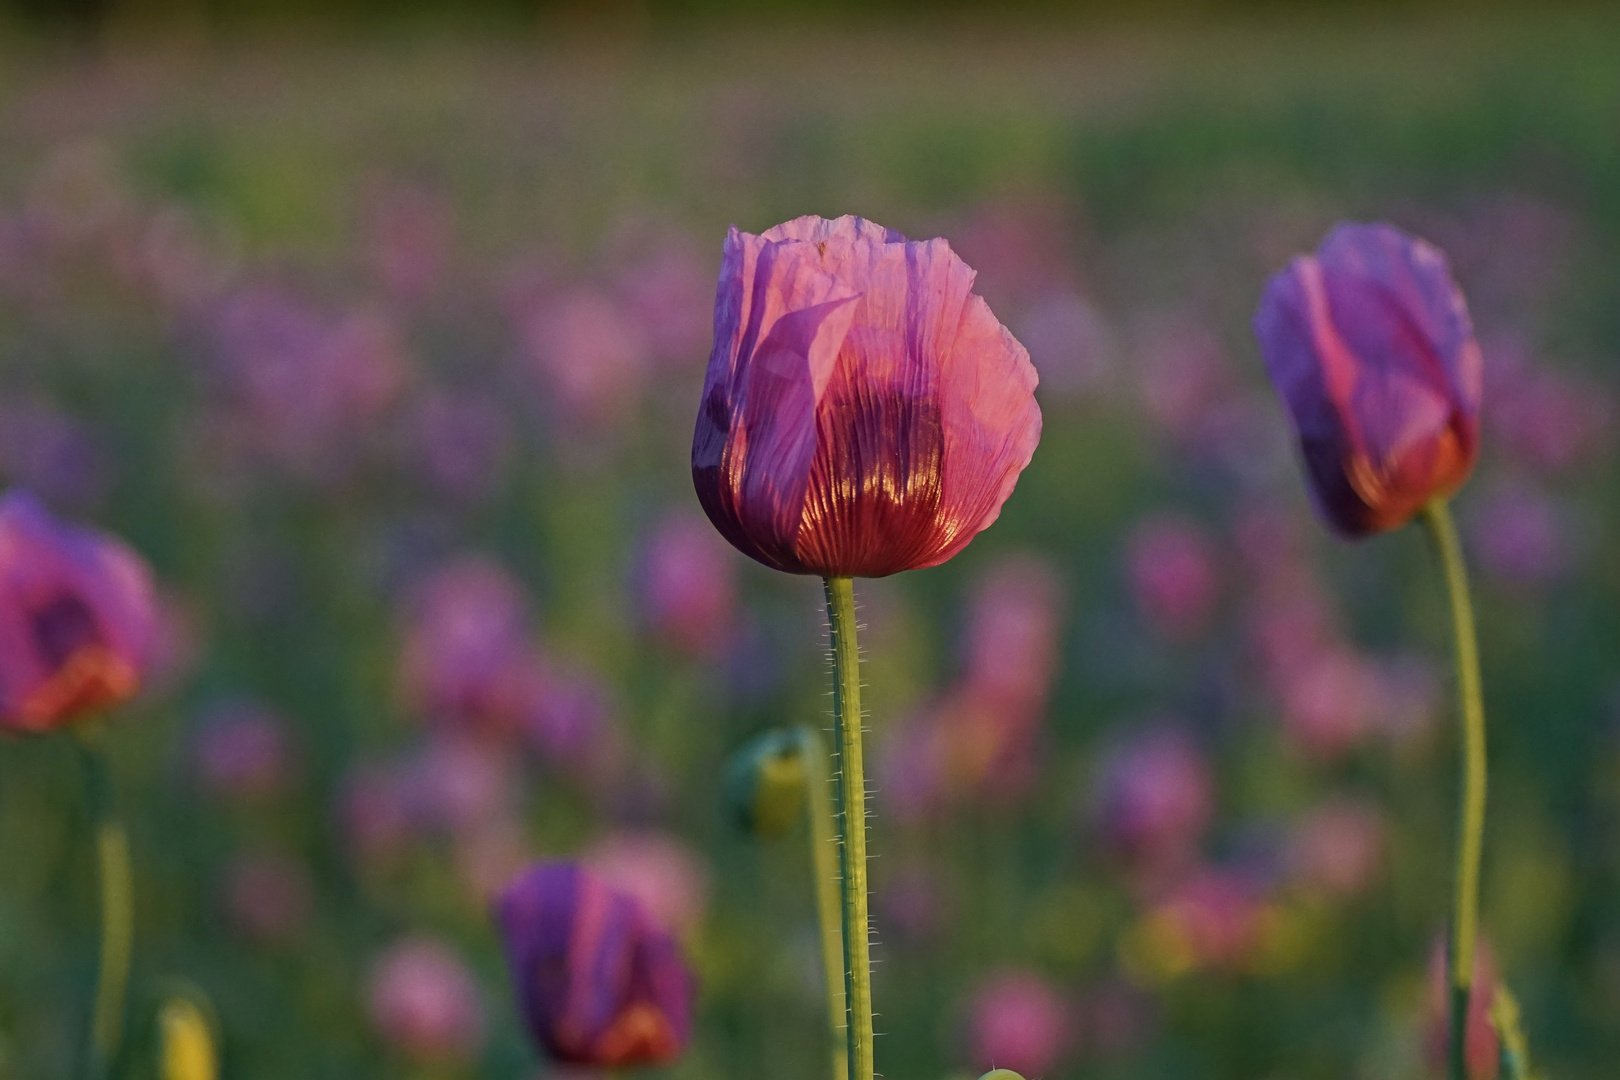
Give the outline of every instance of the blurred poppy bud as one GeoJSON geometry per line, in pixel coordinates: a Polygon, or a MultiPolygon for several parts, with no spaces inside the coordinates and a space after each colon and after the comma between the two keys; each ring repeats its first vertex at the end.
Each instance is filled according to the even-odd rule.
{"type": "Polygon", "coordinates": [[[714,525],[738,550],[777,570],[826,576],[876,577],[946,562],[995,519],[1038,443],[1041,419],[1033,394],[1037,378],[1026,352],[972,290],[975,275],[942,238],[919,243],[856,216],[828,220],[808,215],[756,235],[731,230],[724,245],[715,312],[715,336],[693,440],[692,473],[699,498],[714,525]]]}
{"type": "Polygon", "coordinates": [[[218,1075],[218,1059],[212,1023],[202,1007],[188,996],[175,996],[164,1002],[158,1014],[161,1080],[215,1080],[218,1075]]]}
{"type": "Polygon", "coordinates": [[[158,620],[157,600],[150,570],[137,554],[112,537],[58,522],[31,494],[15,489],[0,498],[0,730],[42,733],[87,714],[119,705],[138,692],[151,658],[158,620]]]}
{"type": "Polygon", "coordinates": [[[1346,223],[1335,228],[1314,255],[1300,256],[1268,282],[1254,324],[1269,375],[1293,418],[1314,500],[1333,529],[1354,538],[1399,527],[1432,499],[1449,495],[1468,477],[1478,454],[1482,359],[1462,294],[1451,278],[1446,258],[1435,248],[1389,226],[1346,223]]]}
{"type": "Polygon", "coordinates": [[[498,917],[521,1011],[536,1041],[559,1063],[607,1068],[668,1064],[678,1059],[690,1040],[693,981],[673,939],[653,922],[637,899],[612,887],[577,863],[555,862],[534,865],[509,884],[498,902],[498,917]]]}
{"type": "Polygon", "coordinates": [[[780,730],[766,733],[753,740],[728,761],[723,789],[723,797],[727,816],[746,832],[762,837],[780,836],[792,828],[805,808],[807,776],[805,754],[806,733],[798,730],[780,730]]]}

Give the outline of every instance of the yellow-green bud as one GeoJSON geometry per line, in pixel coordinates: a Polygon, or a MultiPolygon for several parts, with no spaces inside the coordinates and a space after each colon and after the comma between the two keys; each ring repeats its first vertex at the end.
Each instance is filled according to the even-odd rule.
{"type": "Polygon", "coordinates": [[[979,1080],[1025,1080],[1021,1075],[1011,1070],[1005,1069],[997,1069],[983,1075],[979,1080]]]}
{"type": "Polygon", "coordinates": [[[162,1080],[217,1080],[218,1064],[211,1022],[198,1004],[186,997],[174,997],[167,1000],[160,1009],[158,1021],[159,1025],[162,1080]]]}
{"type": "Polygon", "coordinates": [[[728,764],[724,788],[724,797],[728,814],[742,829],[762,837],[779,836],[791,829],[804,811],[807,784],[804,754],[804,737],[798,730],[769,732],[755,739],[734,755],[728,764]]]}

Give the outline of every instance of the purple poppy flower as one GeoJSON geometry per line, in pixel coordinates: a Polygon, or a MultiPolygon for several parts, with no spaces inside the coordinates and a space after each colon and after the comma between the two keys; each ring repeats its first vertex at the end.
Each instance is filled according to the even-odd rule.
{"type": "Polygon", "coordinates": [[[672,1063],[683,1052],[691,1036],[691,1001],[695,986],[673,939],[654,924],[640,903],[575,863],[541,863],[522,873],[506,888],[497,909],[520,1006],[534,1037],[557,1061],[609,1068],[672,1063]]]}
{"type": "Polygon", "coordinates": [[[942,239],[910,243],[901,234],[854,216],[833,220],[802,217],[755,236],[732,229],[725,243],[716,305],[715,338],[694,435],[693,477],[700,500],[716,528],[739,550],[776,570],[827,576],[877,577],[945,562],[994,521],[1038,443],[1041,415],[1033,397],[1037,377],[1025,351],[972,291],[975,274],[942,239]]]}
{"type": "Polygon", "coordinates": [[[409,938],[394,945],[375,962],[370,974],[369,1005],[373,1026],[386,1042],[413,1060],[437,1063],[465,1063],[476,1057],[484,1043],[485,1021],[476,980],[459,955],[445,943],[429,938],[409,938]]]}
{"type": "Polygon", "coordinates": [[[1447,496],[1466,480],[1478,455],[1482,360],[1462,294],[1452,280],[1445,257],[1434,247],[1386,225],[1343,224],[1337,226],[1314,255],[1300,256],[1269,281],[1254,323],[1270,376],[1292,417],[1316,503],[1334,530],[1355,537],[1397,528],[1434,498],[1447,496]]]}
{"type": "Polygon", "coordinates": [[[0,498],[0,730],[42,733],[90,712],[112,708],[135,695],[151,663],[158,620],[158,603],[150,570],[137,554],[112,537],[59,522],[31,495],[15,488],[0,498]]]}

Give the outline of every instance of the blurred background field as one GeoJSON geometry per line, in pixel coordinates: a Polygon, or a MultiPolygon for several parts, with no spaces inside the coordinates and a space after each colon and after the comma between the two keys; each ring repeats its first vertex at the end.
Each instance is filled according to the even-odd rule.
{"type": "MultiPolygon", "coordinates": [[[[769,573],[723,546],[696,509],[687,460],[724,229],[851,212],[954,245],[1041,370],[1045,438],[1000,522],[946,567],[860,585],[876,783],[872,845],[881,1073],[934,1080],[1016,1063],[1033,1077],[1403,1080],[1431,1075],[1428,966],[1446,905],[1454,783],[1448,642],[1440,582],[1415,529],[1355,546],[1330,541],[1313,517],[1247,324],[1266,276],[1342,218],[1390,220],[1443,246],[1470,301],[1487,360],[1484,459],[1458,506],[1476,577],[1493,756],[1485,920],[1549,1078],[1603,1078],[1620,1048],[1620,594],[1613,433],[1620,369],[1620,18],[1604,11],[1437,8],[1419,14],[1249,11],[1154,23],[891,13],[855,23],[798,11],[779,25],[613,16],[427,30],[295,24],[216,33],[189,16],[160,32],[104,14],[87,41],[13,11],[0,34],[0,477],[127,539],[155,564],[171,611],[162,676],[109,734],[135,845],[138,933],[132,1021],[138,1059],[167,978],[189,979],[217,1008],[230,1078],[553,1076],[523,1038],[488,913],[489,893],[529,857],[580,853],[639,890],[682,935],[703,981],[695,1046],[671,1077],[808,1079],[826,1073],[813,900],[804,837],[757,842],[729,826],[716,782],[728,754],[768,728],[827,722],[819,584],[769,573]],[[524,658],[511,686],[445,644],[464,626],[524,658]]],[[[65,739],[0,743],[0,1078],[62,1077],[75,1060],[95,962],[93,879],[79,779],[65,739]]]]}

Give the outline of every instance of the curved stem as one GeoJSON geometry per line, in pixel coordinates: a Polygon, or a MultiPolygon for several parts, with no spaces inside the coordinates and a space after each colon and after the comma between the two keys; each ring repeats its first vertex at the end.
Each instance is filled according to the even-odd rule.
{"type": "Polygon", "coordinates": [[[133,928],[132,872],[127,835],[117,816],[106,758],[93,729],[82,725],[74,731],[84,775],[98,858],[101,896],[101,941],[98,977],[92,1023],[88,1074],[91,1080],[101,1080],[108,1075],[117,1055],[122,1035],[126,990],[131,963],[133,928]]]}
{"type": "Polygon", "coordinates": [[[1422,515],[1441,562],[1446,580],[1454,628],[1456,666],[1462,727],[1461,754],[1462,778],[1448,959],[1450,980],[1450,1077],[1454,1080],[1466,1080],[1466,1029],[1478,924],[1479,885],[1486,803],[1487,767],[1484,709],[1475,625],[1464,560],[1455,525],[1446,502],[1438,499],[1426,505],[1422,515]]]}
{"type": "Polygon", "coordinates": [[[849,1080],[873,1080],[873,1070],[868,897],[867,893],[865,783],[862,750],[863,717],[860,709],[859,660],[854,609],[853,579],[833,576],[824,580],[834,666],[834,730],[839,762],[836,791],[842,842],[839,847],[845,989],[846,1040],[849,1080]]]}
{"type": "Polygon", "coordinates": [[[833,1080],[844,1077],[847,1071],[847,1052],[841,1033],[845,1015],[845,996],[843,974],[843,950],[834,816],[828,797],[830,781],[826,750],[821,739],[815,732],[800,728],[801,754],[805,769],[807,814],[809,819],[812,858],[828,1005],[828,1019],[833,1039],[833,1080]]]}

